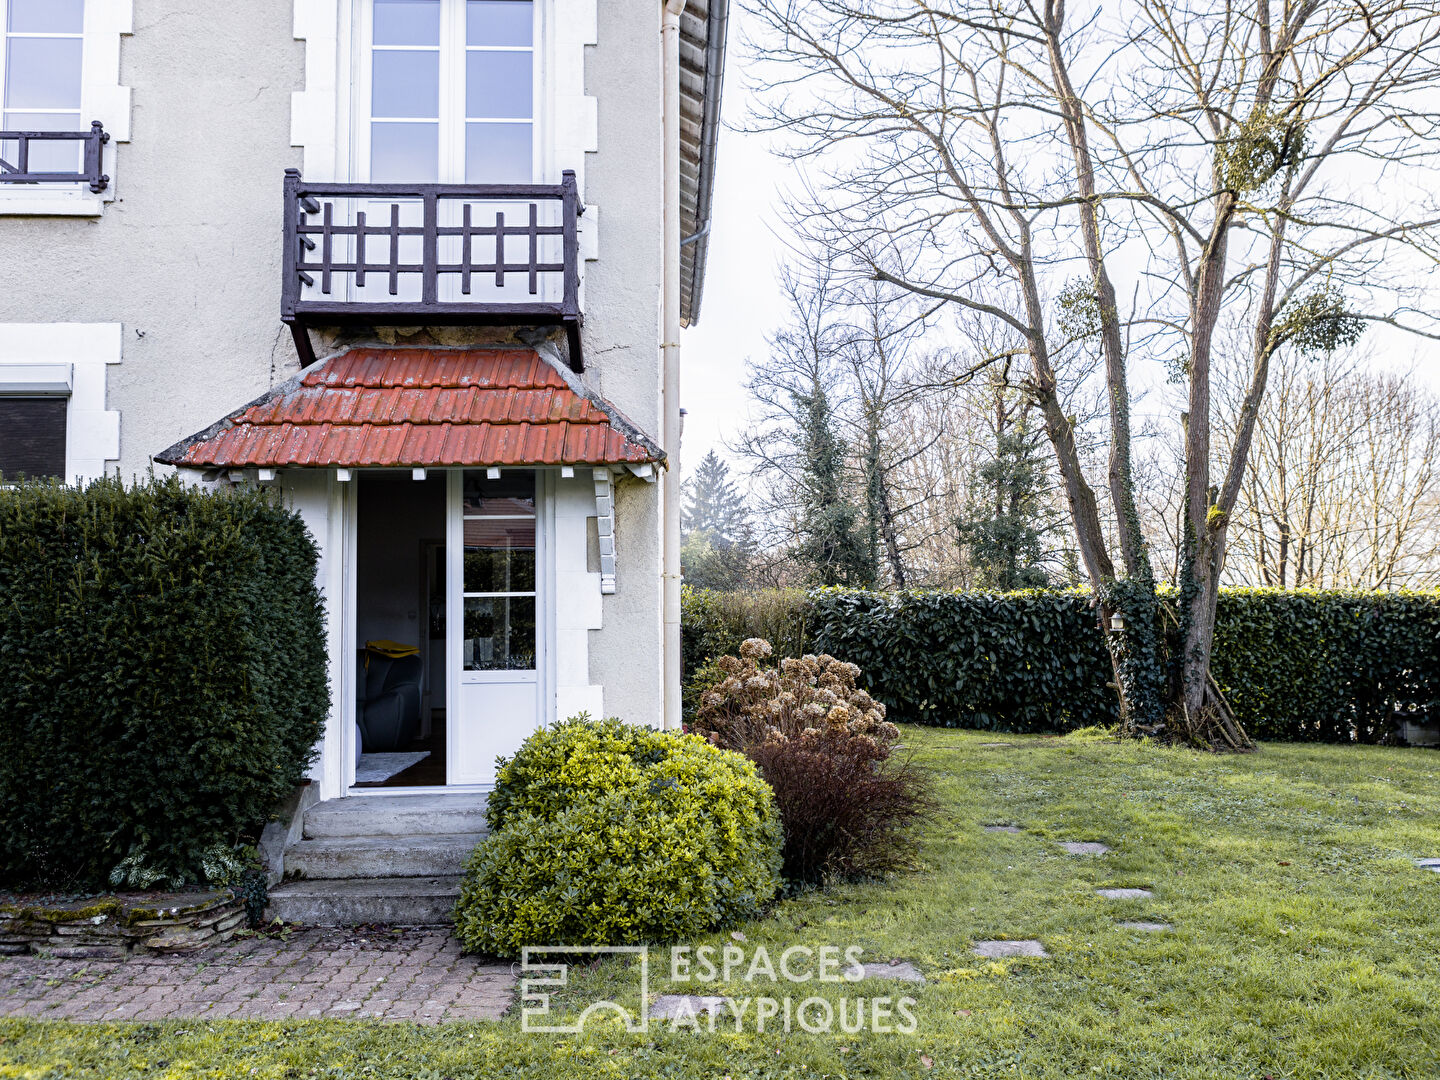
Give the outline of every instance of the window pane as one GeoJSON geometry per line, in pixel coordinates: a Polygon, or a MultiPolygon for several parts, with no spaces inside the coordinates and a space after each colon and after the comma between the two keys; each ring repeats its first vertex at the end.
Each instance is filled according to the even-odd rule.
{"type": "Polygon", "coordinates": [[[8,30],[18,33],[81,33],[83,29],[83,0],[9,0],[8,30]]]}
{"type": "Polygon", "coordinates": [[[438,181],[438,123],[372,123],[371,128],[371,181],[377,183],[432,183],[438,181]]]}
{"type": "Polygon", "coordinates": [[[36,38],[12,38],[8,40],[6,73],[5,106],[14,109],[76,109],[80,108],[82,42],[78,39],[36,38]]]}
{"type": "Polygon", "coordinates": [[[473,183],[530,183],[532,178],[531,123],[467,123],[466,128],[466,181],[473,183]]]}
{"type": "Polygon", "coordinates": [[[534,597],[497,597],[487,598],[467,597],[464,602],[462,654],[464,670],[534,670],[536,666],[536,602],[534,597]]]}
{"type": "Polygon", "coordinates": [[[514,118],[529,119],[532,115],[532,54],[528,52],[469,51],[466,55],[466,116],[477,118],[514,118]]]}
{"type": "Polygon", "coordinates": [[[374,0],[373,41],[375,45],[439,45],[440,0],[374,0]]]}
{"type": "Polygon", "coordinates": [[[464,524],[464,592],[531,592],[535,590],[535,523],[533,518],[521,520],[491,518],[466,520],[464,524]]]}
{"type": "MultiPolygon", "coordinates": [[[[466,517],[504,515],[535,515],[535,473],[531,470],[505,470],[499,478],[490,481],[482,471],[468,471],[464,474],[463,495],[463,513],[466,517]]],[[[529,526],[533,534],[533,522],[529,526]]]]}
{"type": "MultiPolygon", "coordinates": [[[[82,144],[78,142],[30,142],[28,167],[30,172],[78,172],[83,166],[82,144]]],[[[80,131],[80,113],[26,113],[5,113],[0,128],[12,131],[80,131]]],[[[0,158],[13,165],[18,165],[18,142],[11,140],[0,141],[0,158]]]]}
{"type": "Polygon", "coordinates": [[[14,479],[20,476],[37,477],[65,477],[66,418],[68,397],[32,398],[0,398],[0,475],[7,479],[14,479]]]}
{"type": "Polygon", "coordinates": [[[373,56],[372,117],[427,118],[438,117],[439,82],[438,77],[438,51],[376,51],[373,56]]]}
{"type": "Polygon", "coordinates": [[[467,45],[493,45],[520,46],[532,44],[533,30],[533,9],[529,0],[470,0],[467,4],[467,45]]]}

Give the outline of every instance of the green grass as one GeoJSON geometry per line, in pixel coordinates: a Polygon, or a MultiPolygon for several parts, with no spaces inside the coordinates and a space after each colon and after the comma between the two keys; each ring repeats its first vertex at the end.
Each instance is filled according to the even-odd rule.
{"type": "MultiPolygon", "coordinates": [[[[794,944],[861,946],[867,958],[913,959],[930,978],[922,988],[879,983],[789,987],[731,982],[732,995],[914,995],[915,1034],[856,1035],[744,1030],[625,1032],[594,1021],[580,1037],[523,1034],[516,1011],[499,1024],[458,1024],[432,1029],[362,1021],[210,1022],[94,1026],[0,1021],[0,1077],[545,1077],[886,1077],[1319,1078],[1440,1077],[1440,875],[1414,867],[1413,858],[1440,854],[1440,753],[1383,748],[1268,745],[1258,754],[1236,758],[1119,744],[1082,734],[1061,739],[909,729],[905,741],[941,778],[942,814],[927,828],[917,871],[890,880],[814,893],[781,903],[769,918],[743,927],[747,956],[762,944],[774,955],[794,944]],[[969,953],[972,942],[989,937],[1039,938],[1051,958],[988,963],[969,953]],[[1105,857],[1070,857],[1056,846],[1060,839],[1101,840],[1116,849],[1105,857]],[[1106,885],[1150,887],[1151,901],[1110,902],[1093,893],[1106,885]],[[1115,926],[1124,917],[1169,921],[1175,932],[1149,935],[1115,926]],[[982,832],[982,823],[1018,823],[1020,835],[982,832]]],[[[636,968],[617,960],[575,973],[559,1002],[572,1011],[593,997],[634,991],[636,968]]],[[[664,962],[651,971],[651,993],[669,990],[664,962]]]]}

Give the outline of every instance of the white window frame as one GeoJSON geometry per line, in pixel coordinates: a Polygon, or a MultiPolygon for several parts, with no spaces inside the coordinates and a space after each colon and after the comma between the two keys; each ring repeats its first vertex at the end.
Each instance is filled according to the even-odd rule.
{"type": "Polygon", "coordinates": [[[68,367],[70,379],[67,415],[65,481],[84,483],[105,475],[107,462],[118,463],[120,452],[120,412],[106,409],[107,366],[121,362],[122,328],[120,323],[0,323],[0,383],[28,381],[48,368],[50,380],[54,382],[56,367],[68,367]]]}
{"type": "MultiPolygon", "coordinates": [[[[466,110],[465,59],[470,51],[528,51],[532,53],[532,142],[531,183],[558,183],[550,121],[553,94],[550,87],[551,5],[547,0],[531,0],[534,13],[532,44],[528,47],[471,47],[466,42],[466,0],[441,0],[439,77],[440,93],[438,124],[440,149],[438,183],[465,183],[466,124],[471,121],[513,122],[513,118],[467,117],[466,110]]],[[[349,131],[348,178],[358,183],[370,180],[372,97],[373,0],[354,0],[351,15],[350,85],[353,91],[348,110],[353,119],[349,131]]],[[[384,117],[381,122],[404,122],[402,118],[384,117]]],[[[468,182],[485,183],[486,178],[471,178],[468,182]]],[[[431,47],[415,46],[416,51],[428,51],[431,47]]]]}
{"type": "MultiPolygon", "coordinates": [[[[102,171],[111,177],[104,193],[92,193],[86,185],[69,183],[32,185],[0,184],[0,216],[23,215],[60,216],[100,216],[105,203],[114,200],[116,188],[116,143],[130,141],[130,90],[119,82],[120,37],[133,33],[133,0],[85,0],[83,22],[81,107],[78,130],[88,130],[92,121],[99,120],[110,137],[102,152],[102,171]]],[[[8,0],[0,0],[0,31],[7,25],[8,0]]],[[[3,56],[0,56],[0,80],[3,80],[3,56]]]]}

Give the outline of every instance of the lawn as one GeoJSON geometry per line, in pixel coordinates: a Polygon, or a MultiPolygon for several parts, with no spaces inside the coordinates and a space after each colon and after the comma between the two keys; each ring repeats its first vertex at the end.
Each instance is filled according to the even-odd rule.
{"type": "MultiPolygon", "coordinates": [[[[732,1020],[698,1032],[654,1023],[646,1034],[627,1034],[615,1023],[593,1020],[581,1036],[522,1033],[516,1008],[504,1022],[428,1028],[358,1021],[212,1022],[92,1026],[0,1021],[0,1077],[546,1077],[891,1077],[1327,1078],[1440,1077],[1440,874],[1415,867],[1414,858],[1440,855],[1440,752],[1276,744],[1243,758],[1125,745],[1086,735],[1050,738],[911,729],[904,738],[921,763],[939,774],[942,811],[926,831],[916,870],[887,881],[839,887],[782,901],[767,918],[741,927],[747,959],[763,944],[774,958],[793,944],[863,947],[866,960],[910,959],[928,976],[924,987],[871,979],[859,984],[784,986],[733,980],[724,987],[669,986],[668,959],[651,966],[650,990],[806,997],[914,996],[915,1033],[867,1034],[756,1031],[752,1012],[737,1035],[732,1020]],[[975,940],[1006,938],[1042,941],[1049,958],[986,961],[970,953],[975,940]],[[1061,840],[1101,841],[1114,849],[1106,856],[1074,856],[1058,847],[1061,840]],[[1150,899],[1115,901],[1095,894],[1100,887],[1149,888],[1150,899]],[[1123,920],[1167,922],[1170,932],[1127,931],[1123,920]],[[986,824],[1016,823],[1021,833],[985,832],[986,824]]],[[[594,997],[633,995],[638,969],[628,962],[609,961],[575,973],[558,1001],[571,1012],[594,997]]],[[[709,939],[716,947],[738,943],[727,932],[709,939]]]]}

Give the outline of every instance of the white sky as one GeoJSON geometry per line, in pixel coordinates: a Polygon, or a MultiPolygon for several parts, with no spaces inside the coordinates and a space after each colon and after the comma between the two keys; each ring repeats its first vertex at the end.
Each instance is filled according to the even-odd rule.
{"type": "MultiPolygon", "coordinates": [[[[681,405],[686,411],[681,470],[687,475],[710,448],[727,457],[722,443],[743,428],[748,399],[743,386],[746,359],[763,359],[766,350],[764,338],[785,319],[785,306],[777,285],[776,272],[789,251],[774,230],[779,230],[780,193],[789,175],[790,163],[770,153],[768,138],[726,128],[720,134],[708,256],[699,323],[681,332],[681,405]]],[[[727,125],[740,121],[746,114],[745,88],[739,77],[728,78],[722,109],[727,125]]]]}

